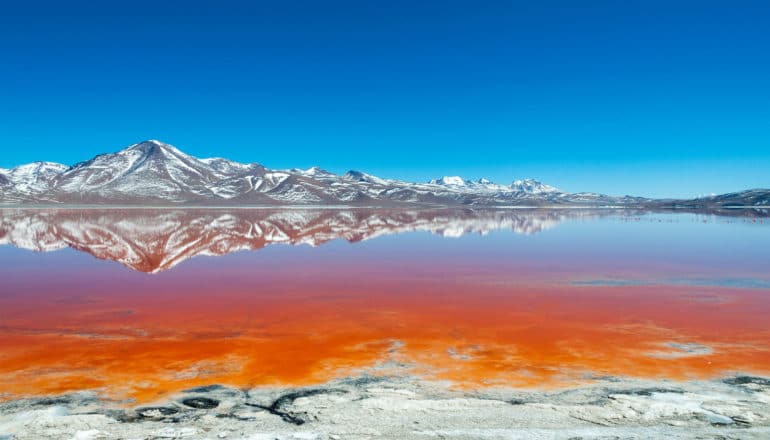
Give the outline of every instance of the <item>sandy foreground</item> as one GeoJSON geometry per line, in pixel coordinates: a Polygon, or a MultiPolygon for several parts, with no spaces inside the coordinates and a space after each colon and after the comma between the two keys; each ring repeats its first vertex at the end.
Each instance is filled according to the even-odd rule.
{"type": "Polygon", "coordinates": [[[736,376],[714,381],[649,381],[607,378],[586,386],[555,391],[492,389],[471,392],[451,390],[446,384],[422,381],[414,378],[364,376],[344,379],[309,388],[258,388],[245,390],[216,385],[191,389],[152,405],[128,406],[102,400],[92,393],[85,392],[54,397],[8,401],[0,404],[0,440],[45,439],[247,439],[251,440],[294,439],[549,439],[770,439],[770,379],[751,376],[736,376]]]}

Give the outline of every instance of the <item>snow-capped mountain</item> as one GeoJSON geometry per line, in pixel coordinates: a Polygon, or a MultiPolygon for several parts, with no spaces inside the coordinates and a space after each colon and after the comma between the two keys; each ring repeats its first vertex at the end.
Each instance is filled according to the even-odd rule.
{"type": "Polygon", "coordinates": [[[38,162],[9,169],[0,169],[0,204],[25,205],[75,205],[284,206],[366,206],[370,207],[449,206],[499,207],[504,206],[643,206],[654,201],[638,197],[614,197],[592,193],[568,193],[533,179],[514,180],[511,185],[496,184],[486,179],[472,181],[456,176],[449,176],[423,183],[413,183],[377,177],[360,171],[352,171],[338,175],[316,167],[305,169],[271,170],[257,163],[240,163],[221,158],[200,159],[186,154],[173,146],[154,140],[134,144],[116,153],[104,154],[71,166],[45,162],[38,162]]]}
{"type": "Polygon", "coordinates": [[[48,162],[35,162],[28,164],[19,166],[9,170],[5,169],[0,169],[0,191],[4,188],[10,188],[22,193],[38,193],[42,194],[51,190],[54,179],[69,168],[64,165],[48,162]]]}
{"type": "Polygon", "coordinates": [[[436,185],[462,192],[500,193],[513,192],[526,192],[524,191],[517,191],[511,186],[507,186],[496,184],[485,178],[482,178],[475,181],[467,180],[459,176],[445,176],[439,179],[433,179],[429,181],[429,184],[436,185]]]}
{"type": "Polygon", "coordinates": [[[558,193],[562,191],[552,186],[544,184],[543,183],[533,179],[520,179],[512,182],[511,187],[514,191],[521,192],[525,192],[535,194],[558,193]]]}
{"type": "Polygon", "coordinates": [[[134,270],[145,272],[161,272],[197,255],[217,256],[243,250],[256,250],[272,244],[303,244],[318,246],[336,239],[357,242],[385,235],[414,231],[425,231],[451,238],[473,233],[482,234],[501,229],[507,229],[519,234],[534,234],[553,227],[562,222],[611,214],[611,210],[548,210],[392,209],[388,210],[368,209],[341,210],[327,209],[256,210],[224,209],[116,209],[94,210],[62,209],[0,209],[0,244],[38,251],[52,251],[68,247],[90,254],[100,259],[116,261],[134,270]]]}
{"type": "Polygon", "coordinates": [[[428,182],[431,184],[454,187],[466,187],[473,182],[468,181],[464,179],[459,176],[445,176],[439,179],[433,179],[428,182]]]}

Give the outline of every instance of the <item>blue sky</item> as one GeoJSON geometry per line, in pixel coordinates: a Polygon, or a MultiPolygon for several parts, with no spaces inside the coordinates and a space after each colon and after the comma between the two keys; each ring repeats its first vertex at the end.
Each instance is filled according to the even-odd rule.
{"type": "Polygon", "coordinates": [[[160,139],[200,157],[222,156],[241,161],[255,161],[274,168],[321,166],[335,172],[358,169],[389,177],[420,181],[443,175],[483,176],[505,184],[518,177],[534,177],[567,190],[655,196],[688,196],[770,186],[770,3],[763,1],[434,1],[328,1],[180,2],[75,2],[17,2],[5,5],[0,21],[0,168],[41,159],[71,164],[146,139],[160,139]]]}

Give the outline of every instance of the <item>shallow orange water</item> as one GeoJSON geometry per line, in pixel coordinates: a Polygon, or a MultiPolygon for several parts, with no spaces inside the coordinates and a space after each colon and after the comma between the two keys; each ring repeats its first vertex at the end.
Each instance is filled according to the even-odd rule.
{"type": "Polygon", "coordinates": [[[464,275],[461,266],[453,276],[428,264],[413,263],[408,275],[394,266],[373,270],[329,265],[320,270],[299,264],[287,273],[245,269],[237,283],[218,283],[215,269],[199,271],[186,280],[149,276],[129,277],[107,290],[83,282],[41,293],[33,289],[51,286],[44,280],[29,283],[26,295],[3,296],[0,333],[0,390],[7,397],[57,393],[94,388],[109,396],[149,401],[190,386],[218,383],[239,386],[274,384],[304,385],[356,374],[414,374],[428,379],[451,380],[459,387],[504,386],[558,387],[575,385],[601,375],[680,379],[713,377],[737,371],[770,374],[770,331],[766,322],[770,307],[764,290],[662,285],[636,286],[577,286],[540,274],[487,273],[482,276],[464,275]],[[708,347],[705,352],[688,353],[667,343],[698,344],[708,347]]]}

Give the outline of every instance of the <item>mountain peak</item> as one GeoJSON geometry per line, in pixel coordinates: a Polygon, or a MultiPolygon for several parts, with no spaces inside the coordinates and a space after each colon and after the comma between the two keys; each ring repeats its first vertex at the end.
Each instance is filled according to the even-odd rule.
{"type": "Polygon", "coordinates": [[[333,176],[333,173],[330,172],[317,166],[313,166],[305,170],[300,170],[301,174],[308,176],[333,176]]]}
{"type": "Polygon", "coordinates": [[[511,187],[512,190],[518,192],[523,192],[535,194],[542,193],[546,193],[561,192],[558,188],[545,184],[535,179],[529,178],[523,179],[518,179],[512,182],[511,187]]]}
{"type": "Polygon", "coordinates": [[[428,182],[432,184],[450,186],[466,186],[467,182],[463,178],[459,176],[444,176],[439,179],[433,179],[428,182]]]}
{"type": "Polygon", "coordinates": [[[154,146],[172,148],[176,149],[173,145],[154,139],[147,139],[149,140],[145,140],[141,141],[133,145],[150,145],[154,146]]]}
{"type": "Polygon", "coordinates": [[[384,179],[356,170],[350,170],[341,177],[347,180],[361,182],[365,182],[379,184],[383,184],[387,183],[384,179]]]}
{"type": "Polygon", "coordinates": [[[21,165],[6,171],[6,172],[16,174],[18,175],[23,174],[37,175],[44,174],[57,174],[65,171],[69,168],[65,165],[57,163],[44,161],[37,161],[27,164],[21,165]]]}
{"type": "Polygon", "coordinates": [[[134,148],[138,149],[143,148],[170,147],[175,148],[169,144],[157,140],[151,139],[150,140],[146,140],[130,145],[128,149],[134,148]]]}
{"type": "Polygon", "coordinates": [[[172,145],[156,140],[152,139],[150,140],[146,140],[129,146],[125,149],[134,151],[138,150],[146,153],[150,153],[158,151],[168,151],[179,154],[185,154],[172,145]]]}

